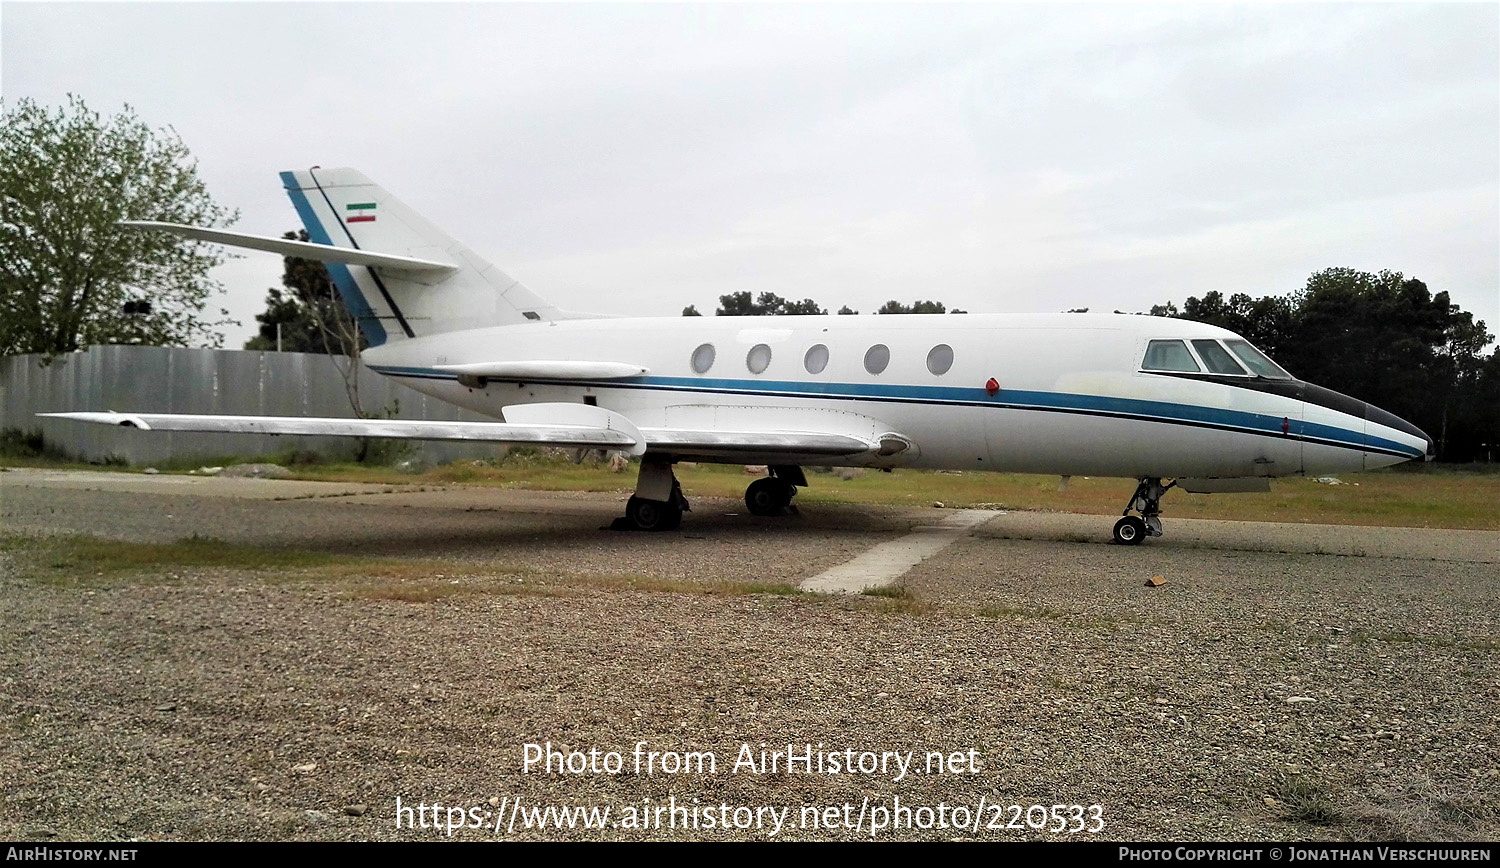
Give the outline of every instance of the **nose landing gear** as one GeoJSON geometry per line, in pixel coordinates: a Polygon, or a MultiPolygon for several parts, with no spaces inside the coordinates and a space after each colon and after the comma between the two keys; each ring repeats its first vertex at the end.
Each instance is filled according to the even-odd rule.
{"type": "Polygon", "coordinates": [[[1114,543],[1124,545],[1140,545],[1148,536],[1157,537],[1163,534],[1160,516],[1160,501],[1167,491],[1176,486],[1176,482],[1164,485],[1160,478],[1142,477],[1121,519],[1114,526],[1113,535],[1114,543]],[[1140,515],[1129,515],[1132,510],[1140,515]]]}

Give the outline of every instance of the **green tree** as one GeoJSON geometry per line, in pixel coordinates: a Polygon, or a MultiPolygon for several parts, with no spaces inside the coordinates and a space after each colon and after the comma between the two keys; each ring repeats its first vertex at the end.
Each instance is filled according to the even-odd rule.
{"type": "Polygon", "coordinates": [[[808,298],[797,302],[783,300],[779,309],[773,312],[782,315],[825,315],[829,312],[817,304],[814,300],[808,298]]]}
{"type": "MultiPolygon", "coordinates": [[[[1174,305],[1169,304],[1170,313],[1165,314],[1220,326],[1240,334],[1273,357],[1283,354],[1294,331],[1293,312],[1297,299],[1278,296],[1266,296],[1254,300],[1248,294],[1238,293],[1225,299],[1219,291],[1210,291],[1201,298],[1189,297],[1179,315],[1174,305]]],[[[1158,308],[1152,308],[1153,315],[1158,313],[1158,308]]]]}
{"type": "MultiPolygon", "coordinates": [[[[399,400],[379,409],[368,409],[362,403],[360,387],[361,355],[368,344],[334,286],[325,265],[320,261],[288,256],[283,259],[282,287],[268,290],[266,312],[256,315],[260,332],[244,344],[246,350],[273,351],[278,349],[278,330],[281,351],[325,354],[341,377],[352,412],[356,418],[395,418],[399,411],[399,400]]],[[[409,441],[357,437],[354,460],[361,463],[387,464],[412,453],[413,447],[409,441]]],[[[289,240],[308,241],[307,231],[285,232],[283,237],[289,240]]]]}
{"type": "Polygon", "coordinates": [[[942,314],[946,312],[946,306],[941,302],[926,300],[915,300],[910,306],[895,300],[889,300],[876,312],[880,314],[942,314]]]}
{"type": "Polygon", "coordinates": [[[1500,457],[1500,348],[1495,348],[1482,364],[1472,393],[1474,397],[1474,402],[1464,405],[1473,433],[1470,441],[1473,445],[1472,460],[1493,461],[1500,457]]]}
{"type": "Polygon", "coordinates": [[[762,292],[754,301],[749,290],[719,296],[720,306],[715,313],[719,316],[805,315],[822,315],[828,312],[810,298],[799,301],[792,301],[770,292],[762,292]]]}
{"type": "Polygon", "coordinates": [[[152,220],[203,226],[226,226],[238,217],[213,202],[185,145],[171,129],[152,130],[127,107],[107,120],[88,108],[81,98],[70,96],[66,106],[49,109],[24,98],[5,110],[0,128],[0,354],[39,353],[54,356],[92,344],[137,343],[160,345],[222,344],[217,327],[233,323],[221,308],[217,320],[206,319],[208,301],[223,289],[207,275],[225,258],[217,246],[188,241],[169,234],[118,226],[120,219],[152,220]]]}
{"type": "MultiPolygon", "coordinates": [[[[825,315],[829,312],[812,299],[808,298],[801,301],[793,301],[770,292],[763,292],[754,297],[748,290],[719,296],[720,307],[714,313],[721,316],[810,315],[825,315]]],[[[885,314],[900,313],[937,314],[947,313],[962,314],[968,311],[956,309],[949,311],[942,302],[923,300],[914,301],[910,306],[891,299],[877,312],[885,314]]],[[[838,311],[838,315],[858,315],[857,311],[844,304],[838,311]]],[[[683,309],[683,316],[699,315],[694,305],[683,309]]]]}
{"type": "Polygon", "coordinates": [[[1401,273],[1388,271],[1371,274],[1343,267],[1316,272],[1293,300],[1297,306],[1296,321],[1285,344],[1274,349],[1292,371],[1306,378],[1371,402],[1409,419],[1436,437],[1441,396],[1450,390],[1453,370],[1438,359],[1456,323],[1447,293],[1432,294],[1422,281],[1405,278],[1401,273]]]}
{"type": "MultiPolygon", "coordinates": [[[[256,316],[260,332],[244,344],[246,350],[321,353],[354,357],[367,345],[333,285],[325,266],[320,261],[285,256],[282,287],[268,290],[266,311],[256,316]]],[[[307,231],[286,232],[283,237],[289,240],[308,241],[307,231]]]]}
{"type": "Polygon", "coordinates": [[[1481,454],[1481,443],[1500,443],[1500,424],[1490,394],[1500,387],[1493,379],[1500,370],[1494,350],[1487,359],[1483,352],[1493,338],[1483,323],[1452,303],[1447,292],[1432,293],[1424,282],[1393,271],[1370,273],[1334,267],[1311,275],[1303,289],[1286,296],[1251,297],[1238,293],[1226,299],[1218,291],[1187,299],[1180,312],[1174,303],[1152,307],[1153,313],[1215,324],[1243,335],[1300,378],[1372,403],[1418,425],[1437,441],[1438,455],[1443,460],[1468,460],[1481,454]]]}

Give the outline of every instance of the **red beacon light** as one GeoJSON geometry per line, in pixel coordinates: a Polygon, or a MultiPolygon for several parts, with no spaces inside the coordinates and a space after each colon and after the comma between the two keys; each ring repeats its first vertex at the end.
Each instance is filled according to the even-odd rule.
{"type": "Polygon", "coordinates": [[[992,377],[987,380],[984,387],[986,392],[990,397],[996,395],[1000,390],[1000,384],[995,378],[992,377]]]}

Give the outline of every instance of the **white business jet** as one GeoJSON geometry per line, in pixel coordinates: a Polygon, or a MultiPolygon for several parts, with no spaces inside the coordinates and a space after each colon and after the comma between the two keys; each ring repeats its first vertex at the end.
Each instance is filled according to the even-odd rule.
{"type": "Polygon", "coordinates": [[[645,530],[673,530],[689,507],[672,470],[678,461],[765,464],[769,474],[748,486],[746,504],[757,516],[785,513],[811,465],[978,470],[1136,478],[1140,484],[1113,530],[1115,541],[1131,545],[1161,534],[1160,501],[1170,487],[1197,492],[1265,491],[1271,478],[1371,469],[1427,456],[1433,443],[1421,430],[1381,409],[1295,378],[1239,336],[1221,328],[1175,319],[1129,315],[930,315],[616,318],[561,311],[459,243],[353,169],[314,169],[281,174],[312,243],[153,222],[127,224],[195,239],[322,261],[369,343],[364,363],[411,388],[503,421],[484,423],[357,419],[78,412],[47,415],[144,429],[481,441],[620,450],[641,458],[637,484],[620,525],[645,530]]]}

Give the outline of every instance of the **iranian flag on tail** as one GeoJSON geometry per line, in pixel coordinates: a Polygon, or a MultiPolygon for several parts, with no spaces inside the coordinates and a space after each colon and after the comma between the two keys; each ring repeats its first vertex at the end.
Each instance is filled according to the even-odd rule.
{"type": "Polygon", "coordinates": [[[376,218],[377,203],[372,202],[367,203],[354,203],[346,205],[346,212],[345,223],[374,222],[376,218]]]}

